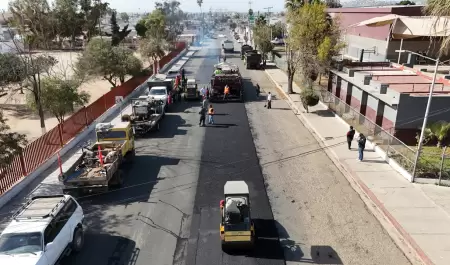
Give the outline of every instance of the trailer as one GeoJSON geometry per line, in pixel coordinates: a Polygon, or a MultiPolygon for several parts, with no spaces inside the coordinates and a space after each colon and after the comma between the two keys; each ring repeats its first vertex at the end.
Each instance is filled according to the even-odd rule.
{"type": "Polygon", "coordinates": [[[64,185],[63,190],[63,194],[69,194],[73,196],[79,196],[83,194],[103,193],[111,189],[120,187],[123,183],[123,176],[121,167],[125,161],[132,161],[135,155],[134,140],[134,135],[130,123],[122,122],[115,125],[108,123],[100,123],[96,125],[97,142],[85,145],[82,149],[82,154],[70,168],[58,176],[59,181],[64,185]]]}
{"type": "Polygon", "coordinates": [[[138,135],[144,135],[153,130],[159,130],[161,121],[165,113],[164,109],[166,104],[164,100],[156,100],[151,97],[147,96],[142,96],[135,99],[131,99],[131,103],[132,111],[131,115],[126,114],[121,117],[122,121],[130,122],[135,134],[138,135]]]}

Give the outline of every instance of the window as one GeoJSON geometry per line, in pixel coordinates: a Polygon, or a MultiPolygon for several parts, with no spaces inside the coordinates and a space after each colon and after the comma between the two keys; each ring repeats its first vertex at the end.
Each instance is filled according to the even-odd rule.
{"type": "Polygon", "coordinates": [[[42,234],[39,232],[34,232],[30,233],[15,233],[5,234],[0,237],[0,254],[17,254],[32,253],[42,251],[43,248],[42,243],[42,234]]]}
{"type": "Polygon", "coordinates": [[[166,89],[151,89],[149,93],[149,95],[166,95],[166,89]]]}
{"type": "Polygon", "coordinates": [[[60,212],[63,217],[64,215],[66,219],[69,219],[73,214],[77,208],[78,207],[74,200],[70,198],[67,202],[62,208],[60,212]]]}
{"type": "Polygon", "coordinates": [[[106,131],[102,132],[97,132],[97,137],[101,142],[101,140],[114,139],[126,139],[126,131],[106,131]]]}

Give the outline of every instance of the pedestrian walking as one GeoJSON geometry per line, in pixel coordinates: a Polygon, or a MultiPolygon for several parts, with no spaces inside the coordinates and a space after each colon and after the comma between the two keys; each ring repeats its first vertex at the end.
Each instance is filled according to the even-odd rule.
{"type": "Polygon", "coordinates": [[[208,123],[210,124],[214,124],[214,115],[215,113],[212,105],[209,105],[208,116],[209,114],[209,119],[208,123]]]}
{"type": "Polygon", "coordinates": [[[350,128],[346,135],[348,145],[348,149],[351,150],[351,144],[354,138],[355,132],[354,128],[352,127],[354,126],[350,126],[350,128]]]}
{"type": "Polygon", "coordinates": [[[205,126],[206,115],[207,111],[206,107],[202,107],[199,113],[200,115],[200,116],[199,126],[203,126],[201,127],[205,126]]]}
{"type": "Polygon", "coordinates": [[[366,141],[366,137],[361,133],[360,133],[357,141],[358,143],[358,159],[360,162],[363,161],[364,156],[364,152],[366,141]]]}
{"type": "Polygon", "coordinates": [[[267,109],[271,109],[271,106],[272,96],[271,92],[268,92],[267,99],[267,109]]]}
{"type": "Polygon", "coordinates": [[[256,86],[256,94],[258,98],[260,94],[260,87],[258,83],[256,86]]]}

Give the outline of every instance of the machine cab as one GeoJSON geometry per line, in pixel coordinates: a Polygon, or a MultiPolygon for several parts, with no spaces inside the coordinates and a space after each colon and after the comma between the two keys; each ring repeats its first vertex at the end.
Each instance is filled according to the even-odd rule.
{"type": "Polygon", "coordinates": [[[224,200],[220,201],[221,217],[220,233],[222,244],[222,246],[235,245],[240,245],[253,246],[255,233],[254,230],[254,226],[251,218],[250,203],[249,190],[245,181],[227,181],[224,187],[224,200]]]}
{"type": "Polygon", "coordinates": [[[134,150],[134,134],[133,129],[130,122],[119,122],[114,124],[110,123],[99,123],[95,126],[97,144],[101,144],[103,142],[116,142],[123,143],[122,152],[123,157],[130,151],[134,150]]]}

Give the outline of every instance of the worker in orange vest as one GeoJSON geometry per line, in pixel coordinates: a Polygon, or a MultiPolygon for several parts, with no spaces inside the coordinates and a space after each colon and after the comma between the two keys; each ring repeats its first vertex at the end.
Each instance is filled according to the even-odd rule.
{"type": "Polygon", "coordinates": [[[215,113],[212,105],[209,105],[208,113],[209,117],[208,124],[214,124],[214,117],[213,119],[214,113],[215,113]]]}
{"type": "Polygon", "coordinates": [[[230,89],[228,85],[226,85],[224,89],[224,99],[223,97],[224,100],[227,99],[230,92],[230,89]]]}

